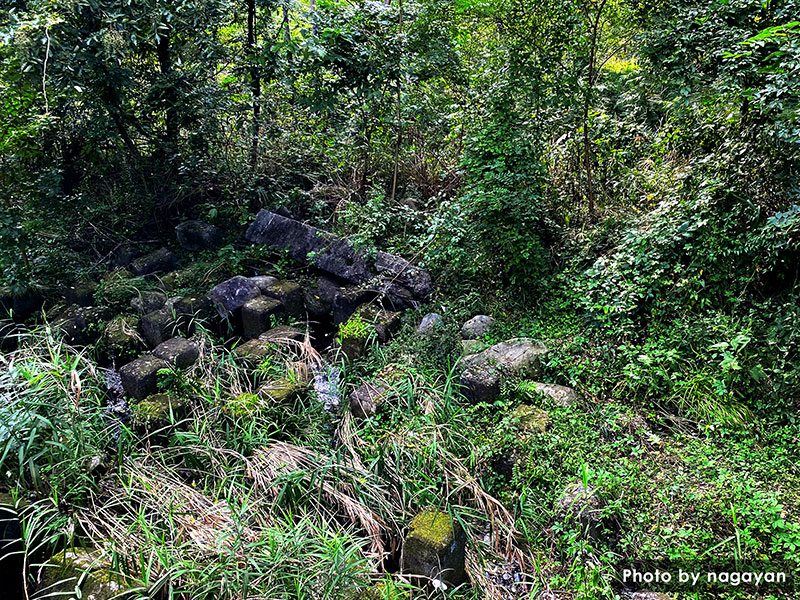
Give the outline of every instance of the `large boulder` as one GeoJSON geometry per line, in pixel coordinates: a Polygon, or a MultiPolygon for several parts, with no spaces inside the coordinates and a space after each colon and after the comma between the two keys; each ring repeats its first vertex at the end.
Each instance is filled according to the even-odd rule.
{"type": "Polygon", "coordinates": [[[462,359],[462,364],[466,367],[485,367],[495,369],[508,376],[531,378],[536,378],[540,376],[542,371],[542,363],[548,352],[547,348],[543,345],[526,338],[515,338],[510,340],[496,344],[477,354],[468,356],[462,359]]]}
{"type": "Polygon", "coordinates": [[[501,383],[500,376],[496,369],[482,365],[477,365],[469,367],[463,371],[460,377],[460,385],[465,396],[473,403],[490,403],[497,399],[501,391],[501,383]]]}
{"type": "Polygon", "coordinates": [[[411,522],[402,550],[402,570],[404,574],[420,576],[429,582],[435,580],[443,582],[449,586],[457,586],[466,580],[465,566],[466,536],[459,522],[446,513],[433,509],[427,509],[418,514],[411,522]]]}
{"type": "Polygon", "coordinates": [[[568,407],[578,403],[581,399],[580,395],[572,388],[555,384],[537,382],[533,384],[535,392],[551,400],[556,405],[564,407],[568,407]]]}
{"type": "Polygon", "coordinates": [[[249,241],[264,244],[279,250],[288,249],[291,257],[295,260],[304,264],[311,264],[320,270],[355,284],[364,283],[370,279],[372,275],[366,261],[355,249],[349,241],[295,220],[262,209],[247,231],[246,236],[249,241]]]}
{"type": "Polygon", "coordinates": [[[176,228],[176,233],[179,244],[185,249],[194,252],[211,249],[217,246],[221,241],[222,236],[220,229],[211,224],[196,220],[190,220],[179,224],[176,228]]]}
{"type": "Polygon", "coordinates": [[[240,276],[236,276],[216,286],[207,294],[216,307],[220,315],[225,318],[235,311],[241,308],[246,302],[261,295],[261,291],[258,285],[246,277],[240,276]]]}
{"type": "Polygon", "coordinates": [[[115,361],[123,362],[132,358],[143,348],[144,342],[139,333],[138,326],[138,319],[132,316],[118,315],[107,324],[103,336],[103,345],[106,356],[115,361]]]}
{"type": "Polygon", "coordinates": [[[165,273],[174,270],[177,264],[177,258],[168,248],[161,248],[157,250],[139,258],[130,263],[129,269],[134,275],[139,276],[150,275],[160,273],[165,273]]]}

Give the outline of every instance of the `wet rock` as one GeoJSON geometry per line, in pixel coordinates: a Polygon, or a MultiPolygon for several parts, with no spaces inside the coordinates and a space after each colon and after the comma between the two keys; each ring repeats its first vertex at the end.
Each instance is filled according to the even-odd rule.
{"type": "Polygon", "coordinates": [[[444,322],[441,316],[435,313],[430,313],[425,315],[417,329],[417,332],[421,334],[427,334],[431,333],[437,329],[444,329],[444,322]]]}
{"type": "Polygon", "coordinates": [[[109,359],[116,361],[124,361],[133,357],[143,349],[144,341],[138,330],[138,319],[131,316],[118,315],[107,324],[104,332],[103,341],[104,350],[109,359]]]}
{"type": "Polygon", "coordinates": [[[94,295],[97,288],[97,284],[93,282],[82,282],[68,288],[64,291],[64,295],[67,305],[76,305],[82,307],[92,306],[94,303],[94,295]]]}
{"type": "Polygon", "coordinates": [[[362,305],[357,309],[356,314],[373,328],[380,343],[387,343],[401,327],[401,319],[399,313],[386,310],[375,304],[368,303],[362,305]]]}
{"type": "Polygon", "coordinates": [[[265,296],[259,296],[244,303],[241,310],[241,315],[244,338],[253,339],[257,338],[272,327],[275,315],[276,316],[286,311],[284,305],[278,300],[274,298],[265,296]]]}
{"type": "Polygon", "coordinates": [[[282,325],[273,328],[260,335],[258,339],[264,342],[275,343],[284,343],[288,341],[302,342],[305,338],[305,334],[297,328],[282,325]]]}
{"type": "Polygon", "coordinates": [[[301,286],[295,282],[289,281],[277,281],[270,285],[259,286],[264,295],[278,300],[282,303],[287,314],[296,317],[302,317],[304,314],[304,295],[301,286]]]}
{"type": "Polygon", "coordinates": [[[556,405],[566,407],[572,406],[580,402],[580,395],[572,388],[555,384],[550,384],[538,382],[534,383],[535,391],[551,400],[556,405]]]}
{"type": "Polygon", "coordinates": [[[136,399],[143,399],[157,391],[158,371],[162,369],[169,368],[169,363],[152,355],[144,355],[139,358],[123,366],[119,370],[123,387],[127,395],[136,399]]]}
{"type": "Polygon", "coordinates": [[[166,302],[167,298],[163,292],[157,291],[143,291],[135,297],[131,299],[130,304],[131,307],[138,312],[143,315],[163,308],[166,302]]]}
{"type": "Polygon", "coordinates": [[[135,276],[141,276],[168,272],[175,269],[177,262],[177,258],[171,251],[166,248],[161,248],[135,260],[130,264],[129,269],[135,276]]]}
{"type": "Polygon", "coordinates": [[[352,414],[358,418],[367,418],[373,416],[380,408],[383,404],[389,391],[386,387],[372,383],[365,382],[348,396],[349,403],[352,414]]]}
{"type": "Polygon", "coordinates": [[[199,347],[195,342],[181,337],[174,337],[162,343],[155,348],[152,353],[155,357],[163,360],[175,367],[179,369],[184,369],[193,365],[197,360],[199,356],[199,347]]]}
{"type": "Polygon", "coordinates": [[[253,299],[261,295],[261,291],[257,285],[247,278],[242,276],[236,276],[216,286],[209,292],[208,296],[216,307],[219,313],[223,318],[227,318],[230,314],[239,309],[248,301],[253,299]]]}
{"type": "Polygon", "coordinates": [[[113,572],[111,562],[101,557],[101,552],[82,548],[76,548],[61,552],[50,559],[43,573],[39,588],[42,593],[63,598],[73,598],[78,585],[80,589],[80,597],[86,600],[110,600],[120,596],[131,587],[122,576],[113,572]]]}
{"type": "Polygon", "coordinates": [[[545,411],[537,408],[526,405],[521,405],[516,408],[512,414],[513,418],[517,421],[520,431],[524,433],[543,433],[549,428],[551,421],[549,414],[545,411]]]}
{"type": "Polygon", "coordinates": [[[536,378],[541,375],[542,363],[548,352],[547,347],[525,338],[515,338],[492,346],[476,355],[465,357],[462,363],[467,367],[476,367],[480,366],[500,370],[504,375],[529,378],[536,378]]]}
{"type": "Polygon", "coordinates": [[[501,388],[500,376],[496,369],[482,365],[471,366],[464,370],[460,377],[460,383],[464,394],[472,403],[490,403],[495,401],[500,394],[501,388]]]}
{"type": "Polygon", "coordinates": [[[178,225],[175,230],[178,242],[184,249],[195,252],[212,249],[220,244],[222,237],[221,230],[215,226],[211,224],[196,220],[189,220],[178,225]]]}
{"type": "Polygon", "coordinates": [[[416,516],[411,523],[402,549],[402,573],[410,575],[415,575],[444,582],[450,587],[459,585],[466,580],[465,564],[466,536],[460,524],[448,514],[432,509],[427,509],[416,516]]]}
{"type": "Polygon", "coordinates": [[[134,426],[150,431],[168,426],[174,419],[181,419],[186,415],[187,403],[182,399],[166,393],[160,393],[151,395],[131,406],[131,419],[134,426]]]}
{"type": "Polygon", "coordinates": [[[583,535],[588,539],[596,541],[600,539],[605,528],[602,512],[608,504],[601,497],[598,490],[590,485],[585,488],[581,481],[568,485],[559,498],[557,505],[556,519],[563,522],[579,524],[583,535]]]}
{"type": "Polygon", "coordinates": [[[288,249],[291,257],[298,262],[312,265],[320,270],[355,284],[367,282],[372,276],[366,260],[357,252],[349,241],[335,236],[329,233],[272,212],[261,210],[247,231],[246,236],[249,241],[264,244],[279,250],[288,249]]]}
{"type": "Polygon", "coordinates": [[[495,319],[486,315],[477,315],[469,320],[462,326],[461,333],[462,340],[472,340],[481,338],[491,330],[495,323],[495,319]]]}

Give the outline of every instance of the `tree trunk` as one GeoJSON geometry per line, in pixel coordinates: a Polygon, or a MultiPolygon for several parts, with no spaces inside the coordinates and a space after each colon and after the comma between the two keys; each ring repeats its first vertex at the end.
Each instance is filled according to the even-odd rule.
{"type": "Polygon", "coordinates": [[[252,100],[253,122],[253,126],[250,155],[250,160],[251,168],[255,168],[258,162],[259,150],[259,143],[261,124],[261,86],[260,69],[255,63],[255,47],[257,39],[256,34],[256,5],[255,0],[247,0],[247,51],[248,59],[251,63],[250,72],[250,81],[252,100]]]}
{"type": "Polygon", "coordinates": [[[165,113],[165,136],[164,141],[169,153],[177,151],[178,127],[178,121],[177,104],[174,91],[174,84],[168,80],[172,74],[172,70],[170,40],[171,31],[168,29],[159,35],[157,46],[157,58],[160,71],[167,84],[165,87],[165,98],[166,104],[165,113]]]}
{"type": "MultiPolygon", "coordinates": [[[[399,156],[403,131],[402,127],[401,102],[402,61],[402,53],[401,51],[398,61],[397,95],[396,108],[397,130],[394,157],[394,163],[391,198],[391,204],[394,204],[396,193],[399,165],[399,156]]],[[[400,36],[402,36],[403,30],[403,5],[402,0],[400,0],[399,7],[399,21],[398,28],[400,36]]]]}

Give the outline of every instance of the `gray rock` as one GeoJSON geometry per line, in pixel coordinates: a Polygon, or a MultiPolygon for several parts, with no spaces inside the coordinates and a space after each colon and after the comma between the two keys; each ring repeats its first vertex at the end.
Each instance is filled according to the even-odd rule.
{"type": "Polygon", "coordinates": [[[118,315],[107,324],[104,333],[104,346],[105,352],[109,358],[116,362],[121,363],[131,359],[143,349],[143,341],[138,330],[138,319],[131,316],[118,315]]]}
{"type": "Polygon", "coordinates": [[[181,337],[174,337],[160,344],[154,349],[152,353],[155,357],[163,360],[171,365],[180,369],[188,368],[195,363],[199,356],[199,347],[195,342],[181,337]]]}
{"type": "Polygon", "coordinates": [[[274,348],[271,342],[259,339],[251,339],[235,347],[232,352],[234,357],[245,363],[252,364],[257,364],[264,358],[274,353],[274,348]]]}
{"type": "Polygon", "coordinates": [[[367,418],[373,416],[380,408],[383,404],[388,393],[388,389],[383,386],[365,382],[348,396],[351,411],[354,416],[358,418],[367,418]]]}
{"type": "Polygon", "coordinates": [[[490,403],[497,399],[501,390],[500,375],[496,369],[481,365],[469,367],[461,374],[460,381],[464,394],[472,403],[490,403]]]}
{"type": "Polygon", "coordinates": [[[285,311],[284,305],[278,300],[274,298],[265,296],[258,296],[245,302],[241,309],[241,314],[244,338],[255,339],[268,330],[273,326],[273,317],[285,311]]]}
{"type": "Polygon", "coordinates": [[[248,278],[258,286],[260,290],[264,293],[265,289],[269,288],[280,281],[275,277],[264,275],[256,276],[248,278]]]}
{"type": "Polygon", "coordinates": [[[477,315],[469,320],[462,326],[461,333],[462,339],[467,340],[479,339],[488,333],[495,324],[495,319],[486,315],[477,315]]]}
{"type": "Polygon", "coordinates": [[[295,282],[289,281],[277,281],[268,285],[259,286],[263,295],[277,299],[282,303],[287,314],[296,317],[302,317],[304,313],[304,295],[301,286],[295,282]]]}
{"type": "Polygon", "coordinates": [[[143,291],[141,294],[131,299],[130,304],[131,307],[141,314],[146,314],[164,307],[167,299],[165,293],[158,291],[143,291]]]}
{"type": "Polygon", "coordinates": [[[222,237],[220,229],[213,225],[200,221],[194,220],[190,220],[179,224],[176,228],[176,233],[178,242],[184,249],[195,252],[215,248],[221,241],[222,237]]]}
{"type": "Polygon", "coordinates": [[[604,527],[602,511],[608,505],[600,496],[598,490],[592,486],[585,487],[581,481],[568,485],[558,499],[556,510],[556,519],[563,522],[576,522],[580,525],[582,534],[588,539],[597,540],[601,538],[604,527]]]}
{"type": "Polygon", "coordinates": [[[214,312],[211,300],[207,296],[193,295],[178,297],[171,300],[170,304],[177,315],[192,319],[207,320],[212,318],[214,312]]]}
{"type": "Polygon", "coordinates": [[[559,406],[568,407],[580,402],[580,395],[572,388],[555,384],[551,384],[536,382],[534,386],[536,392],[550,399],[555,404],[559,406]]]}
{"type": "Polygon", "coordinates": [[[245,235],[250,242],[265,244],[276,249],[288,249],[291,257],[295,260],[304,264],[310,264],[323,271],[355,284],[368,282],[372,275],[365,259],[357,252],[349,241],[335,236],[329,233],[272,212],[261,210],[245,235]]]}
{"type": "Polygon", "coordinates": [[[444,328],[444,323],[442,317],[438,314],[434,313],[430,313],[425,315],[417,329],[417,332],[421,334],[427,334],[431,333],[437,329],[444,328]]]}
{"type": "Polygon", "coordinates": [[[461,584],[466,578],[465,566],[466,536],[459,522],[446,513],[431,509],[427,509],[419,514],[411,521],[402,552],[402,573],[423,577],[425,584],[430,585],[431,580],[441,580],[451,587],[461,584]]]}
{"type": "Polygon", "coordinates": [[[112,252],[111,259],[112,264],[117,267],[128,267],[133,261],[142,256],[142,251],[138,248],[132,245],[121,245],[112,252]]]}
{"type": "Polygon", "coordinates": [[[461,363],[467,367],[474,367],[481,366],[496,369],[508,376],[524,377],[532,379],[541,376],[543,361],[548,352],[546,347],[526,338],[516,338],[496,344],[477,354],[465,357],[461,363]]]}
{"type": "Polygon", "coordinates": [[[87,600],[111,600],[115,598],[129,597],[133,585],[126,582],[124,577],[113,571],[111,562],[103,557],[102,552],[81,548],[76,548],[63,551],[50,559],[42,575],[41,589],[46,589],[46,593],[52,597],[72,599],[76,597],[76,588],[80,588],[80,598],[87,600]]]}
{"type": "Polygon", "coordinates": [[[143,399],[157,391],[157,374],[160,369],[168,368],[170,363],[151,355],[144,355],[139,358],[123,366],[119,370],[122,382],[123,388],[128,396],[139,400],[143,399]]]}
{"type": "Polygon", "coordinates": [[[230,314],[239,309],[248,301],[262,294],[257,284],[245,277],[240,276],[236,276],[216,286],[209,292],[208,296],[216,307],[219,313],[223,318],[227,318],[230,314]]]}
{"type": "Polygon", "coordinates": [[[385,278],[389,278],[409,289],[417,299],[424,300],[432,293],[432,283],[430,275],[422,269],[413,265],[408,261],[400,257],[383,252],[378,252],[375,261],[375,268],[378,274],[385,278]]]}
{"type": "Polygon", "coordinates": [[[60,331],[65,342],[69,344],[84,345],[96,342],[104,331],[104,322],[109,316],[109,310],[101,307],[81,307],[73,305],[60,312],[53,322],[53,329],[60,331]]]}
{"type": "Polygon", "coordinates": [[[129,269],[135,276],[141,276],[168,272],[174,270],[177,264],[177,258],[171,251],[166,248],[161,248],[135,260],[130,264],[129,269]]]}

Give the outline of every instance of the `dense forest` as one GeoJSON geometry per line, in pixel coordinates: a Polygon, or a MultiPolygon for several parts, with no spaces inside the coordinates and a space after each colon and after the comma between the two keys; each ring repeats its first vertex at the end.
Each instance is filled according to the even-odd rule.
{"type": "Polygon", "coordinates": [[[795,599],[800,547],[800,0],[3,0],[0,4],[0,584],[2,600],[146,598],[176,600],[486,598],[662,600],[684,598],[795,599]]]}

